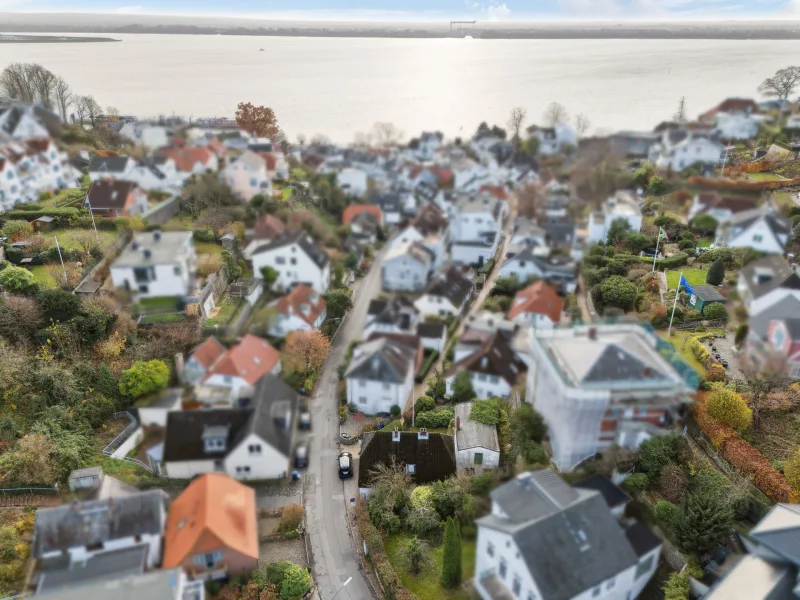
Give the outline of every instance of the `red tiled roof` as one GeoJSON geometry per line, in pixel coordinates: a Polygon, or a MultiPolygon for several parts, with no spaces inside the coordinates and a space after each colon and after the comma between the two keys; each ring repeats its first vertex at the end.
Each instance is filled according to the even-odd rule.
{"type": "Polygon", "coordinates": [[[273,215],[268,214],[260,217],[257,221],[254,228],[253,235],[253,239],[266,239],[271,240],[276,238],[282,234],[285,230],[285,225],[281,220],[273,215]]]}
{"type": "Polygon", "coordinates": [[[379,206],[370,204],[357,204],[346,207],[343,213],[342,220],[343,224],[349,225],[356,216],[363,212],[368,212],[372,214],[377,218],[380,225],[383,225],[383,217],[382,212],[379,206]]]}
{"type": "Polygon", "coordinates": [[[157,151],[159,155],[172,158],[176,165],[176,170],[184,172],[188,172],[192,171],[196,163],[207,165],[212,158],[212,152],[207,148],[195,147],[189,148],[167,148],[157,151]]]}
{"type": "Polygon", "coordinates": [[[513,319],[523,313],[529,313],[547,315],[553,323],[558,324],[563,307],[564,302],[562,298],[558,296],[554,289],[543,281],[538,281],[517,293],[508,314],[508,319],[513,319]]]}
{"type": "Polygon", "coordinates": [[[278,363],[280,359],[279,353],[265,340],[256,336],[248,334],[216,362],[207,372],[204,381],[214,374],[227,375],[240,377],[253,386],[264,375],[270,372],[278,363]]]}
{"type": "Polygon", "coordinates": [[[313,326],[318,317],[326,310],[326,304],[324,298],[307,285],[303,284],[299,284],[287,294],[279,298],[271,304],[279,314],[292,314],[296,315],[305,321],[309,325],[313,326]],[[305,306],[306,311],[302,310],[305,306]]]}
{"type": "Polygon", "coordinates": [[[501,201],[505,201],[508,199],[508,195],[505,186],[499,185],[489,185],[487,184],[480,187],[479,192],[487,192],[491,194],[496,198],[501,201]]]}
{"type": "Polygon", "coordinates": [[[277,157],[273,153],[263,152],[258,154],[266,161],[267,171],[275,171],[277,162],[277,157]]]}
{"type": "Polygon", "coordinates": [[[224,355],[227,350],[213,335],[201,343],[192,351],[191,355],[203,368],[208,369],[224,355]]]}
{"type": "Polygon", "coordinates": [[[745,112],[749,110],[751,112],[757,112],[759,108],[757,103],[753,99],[733,98],[728,98],[715,107],[707,111],[700,116],[700,119],[713,119],[718,112],[727,112],[738,111],[745,112]]]}
{"type": "Polygon", "coordinates": [[[431,166],[427,169],[437,177],[440,185],[444,185],[448,184],[453,181],[454,175],[452,171],[438,166],[431,166]]]}

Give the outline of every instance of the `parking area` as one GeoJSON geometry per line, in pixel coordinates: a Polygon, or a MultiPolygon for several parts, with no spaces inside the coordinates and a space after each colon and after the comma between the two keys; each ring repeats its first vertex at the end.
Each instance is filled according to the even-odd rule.
{"type": "Polygon", "coordinates": [[[734,336],[730,333],[726,333],[724,337],[705,340],[705,344],[714,356],[719,355],[719,359],[724,365],[727,361],[727,372],[730,379],[744,380],[746,378],[741,369],[739,356],[733,351],[734,341],[734,336]]]}

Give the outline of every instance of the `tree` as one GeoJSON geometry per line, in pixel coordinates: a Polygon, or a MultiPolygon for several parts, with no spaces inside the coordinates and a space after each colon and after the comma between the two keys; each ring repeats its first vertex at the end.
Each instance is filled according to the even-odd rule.
{"type": "Polygon", "coordinates": [[[397,145],[401,142],[403,135],[401,131],[391,122],[376,122],[373,127],[373,137],[378,145],[384,148],[388,148],[397,145]]]}
{"type": "Polygon", "coordinates": [[[648,194],[655,196],[662,195],[666,190],[667,186],[665,181],[661,175],[655,175],[651,177],[647,187],[648,194]]]}
{"type": "Polygon", "coordinates": [[[107,106],[105,112],[105,116],[108,121],[114,122],[119,121],[120,115],[120,111],[116,107],[112,106],[107,106]]]}
{"type": "Polygon", "coordinates": [[[680,123],[685,123],[687,120],[686,116],[685,97],[681,97],[678,107],[677,111],[673,117],[673,121],[680,123]]]}
{"type": "Polygon", "coordinates": [[[633,308],[638,292],[636,285],[629,281],[625,277],[618,275],[613,275],[601,282],[599,286],[599,292],[602,303],[604,307],[609,308],[615,307],[625,311],[631,310],[633,308]]]}
{"type": "Polygon", "coordinates": [[[557,102],[551,102],[546,109],[544,115],[544,120],[549,127],[553,127],[557,124],[565,121],[567,117],[567,112],[563,105],[557,102]]]}
{"type": "Polygon", "coordinates": [[[725,261],[721,256],[711,264],[707,272],[705,280],[707,284],[717,286],[721,285],[723,283],[725,275],[725,261]]]}
{"type": "Polygon", "coordinates": [[[749,327],[747,323],[741,323],[737,329],[736,334],[735,332],[734,342],[736,346],[740,346],[747,336],[749,331],[749,327]]]}
{"type": "Polygon", "coordinates": [[[12,219],[7,221],[6,221],[2,229],[3,235],[8,237],[13,242],[17,242],[25,240],[34,235],[34,229],[30,222],[22,220],[16,220],[12,219]]]}
{"type": "Polygon", "coordinates": [[[285,569],[283,580],[280,585],[280,595],[283,600],[298,600],[304,596],[310,588],[310,575],[306,569],[294,564],[292,564],[285,569]]]}
{"type": "Polygon", "coordinates": [[[0,287],[8,293],[22,295],[34,295],[38,290],[38,285],[32,273],[24,268],[10,266],[0,271],[0,287]]]}
{"type": "Polygon", "coordinates": [[[332,289],[322,296],[326,302],[326,311],[328,319],[342,319],[345,315],[352,307],[352,301],[348,292],[341,289],[332,289]]]}
{"type": "Polygon", "coordinates": [[[319,369],[324,362],[330,350],[330,341],[324,334],[315,329],[293,331],[287,336],[284,348],[284,356],[294,369],[302,372],[307,375],[319,369]]]}
{"type": "Polygon", "coordinates": [[[517,192],[517,207],[519,215],[532,219],[537,217],[541,207],[547,198],[546,190],[539,184],[528,184],[517,192]]]}
{"type": "Polygon", "coordinates": [[[477,395],[472,385],[470,372],[463,370],[456,375],[453,386],[452,399],[454,403],[467,402],[477,397],[477,395]]]}
{"type": "Polygon", "coordinates": [[[473,400],[472,407],[470,412],[469,419],[480,423],[495,426],[500,420],[503,407],[500,398],[494,398],[485,400],[473,400]]]}
{"type": "Polygon", "coordinates": [[[790,66],[779,70],[772,76],[765,79],[759,87],[758,91],[767,96],[778,98],[781,101],[786,101],[800,82],[800,67],[796,66],[790,66]]]}
{"type": "Polygon", "coordinates": [[[122,373],[119,383],[119,389],[122,394],[134,399],[159,391],[167,386],[170,374],[169,368],[165,362],[160,360],[152,360],[148,361],[137,361],[127,370],[122,373]]]}
{"type": "Polygon", "coordinates": [[[531,158],[535,158],[538,153],[540,145],[540,141],[538,137],[534,136],[530,136],[525,139],[522,143],[521,150],[527,155],[531,158]]]}
{"type": "Polygon", "coordinates": [[[189,212],[194,220],[198,220],[202,214],[205,219],[204,223],[216,229],[223,227],[231,221],[228,214],[223,213],[224,207],[236,205],[240,202],[229,186],[219,179],[215,174],[206,173],[193,177],[185,187],[181,199],[181,209],[189,212]]]}
{"type": "Polygon", "coordinates": [[[270,290],[274,284],[277,279],[279,274],[276,269],[270,266],[264,266],[261,270],[261,274],[264,284],[265,290],[270,290]]]}
{"type": "Polygon", "coordinates": [[[527,116],[527,111],[522,107],[515,107],[511,110],[507,124],[508,128],[513,134],[513,139],[517,145],[519,144],[521,139],[520,132],[527,116]]]}
{"type": "Polygon", "coordinates": [[[15,449],[11,452],[5,453],[0,460],[0,464],[11,479],[17,483],[36,484],[52,484],[56,479],[51,458],[54,451],[53,445],[46,435],[39,433],[32,433],[25,436],[18,441],[15,449]]]}
{"type": "Polygon", "coordinates": [[[666,465],[677,462],[681,454],[685,440],[674,434],[673,435],[656,437],[645,441],[640,445],[637,463],[637,470],[644,473],[653,481],[657,480],[660,476],[662,471],[666,465]]]}
{"type": "Polygon", "coordinates": [[[40,292],[37,298],[38,305],[46,321],[59,321],[64,322],[68,321],[77,315],[80,308],[80,298],[74,294],[58,289],[51,289],[40,292]]]}
{"type": "Polygon", "coordinates": [[[0,77],[0,88],[4,95],[29,103],[39,103],[50,110],[53,106],[54,89],[57,78],[53,73],[36,63],[13,63],[4,69],[0,77]]]}
{"type": "Polygon", "coordinates": [[[718,221],[712,216],[708,214],[702,214],[693,218],[690,223],[691,231],[702,236],[713,234],[716,230],[718,226],[718,221]]]}
{"type": "Polygon", "coordinates": [[[720,383],[714,383],[706,401],[706,406],[709,416],[719,422],[738,430],[746,429],[752,422],[753,416],[752,411],[747,405],[741,395],[732,389],[720,383]]]}
{"type": "Polygon", "coordinates": [[[607,236],[607,242],[612,244],[621,241],[631,231],[631,227],[627,219],[621,217],[613,220],[608,229],[607,236]]]}
{"type": "Polygon", "coordinates": [[[723,320],[727,321],[728,317],[728,313],[723,303],[713,303],[703,308],[703,315],[706,319],[713,320],[723,320]]]}
{"type": "Polygon", "coordinates": [[[646,473],[634,473],[625,478],[623,485],[632,495],[637,495],[644,491],[649,484],[649,479],[646,473]]]}
{"type": "Polygon", "coordinates": [[[643,233],[631,231],[625,235],[625,244],[630,252],[635,255],[637,255],[642,251],[649,247],[653,246],[653,238],[643,233]]]}
{"type": "Polygon", "coordinates": [[[512,440],[519,439],[525,439],[537,443],[541,443],[547,432],[547,427],[541,414],[534,409],[530,404],[525,403],[514,409],[511,425],[512,440]]]}
{"type": "Polygon", "coordinates": [[[581,113],[575,116],[575,128],[576,134],[578,139],[581,139],[588,131],[591,126],[591,123],[589,119],[586,115],[581,113]]]}
{"type": "Polygon", "coordinates": [[[674,531],[677,544],[682,551],[699,555],[709,552],[725,541],[732,528],[734,517],[731,507],[721,499],[714,495],[708,495],[701,493],[692,493],[685,499],[675,520],[674,531]]]}
{"type": "Polygon", "coordinates": [[[642,187],[646,187],[652,177],[655,173],[655,169],[652,163],[648,162],[644,162],[634,173],[634,182],[642,187]]]}
{"type": "Polygon", "coordinates": [[[440,580],[440,584],[445,588],[453,588],[461,583],[461,541],[456,521],[451,516],[447,521],[445,528],[443,550],[442,568],[440,580]]]}
{"type": "Polygon", "coordinates": [[[248,133],[257,137],[273,138],[277,136],[279,131],[276,115],[271,108],[264,106],[256,106],[251,103],[239,103],[235,115],[235,119],[237,124],[240,128],[248,133]]]}
{"type": "Polygon", "coordinates": [[[345,272],[345,265],[341,262],[337,261],[334,265],[333,274],[334,283],[335,287],[339,288],[343,287],[343,284],[345,272]]]}
{"type": "Polygon", "coordinates": [[[658,490],[665,499],[673,503],[679,503],[688,486],[688,482],[682,468],[675,464],[670,463],[664,467],[658,480],[658,490]]]}
{"type": "Polygon", "coordinates": [[[76,109],[77,109],[81,125],[83,125],[85,120],[88,120],[94,129],[98,120],[102,113],[102,109],[95,99],[90,95],[87,96],[78,96],[75,101],[76,109]]]}
{"type": "Polygon", "coordinates": [[[54,85],[54,96],[60,112],[62,122],[67,123],[67,111],[72,102],[72,93],[70,87],[64,79],[60,76],[56,78],[54,85]]]}
{"type": "Polygon", "coordinates": [[[27,341],[41,328],[43,321],[37,302],[32,297],[16,296],[8,296],[0,306],[0,335],[12,340],[19,342],[27,341]]]}
{"type": "Polygon", "coordinates": [[[406,562],[408,571],[415,575],[420,573],[427,562],[426,549],[425,544],[415,535],[412,539],[408,541],[403,550],[404,558],[406,562]]]}

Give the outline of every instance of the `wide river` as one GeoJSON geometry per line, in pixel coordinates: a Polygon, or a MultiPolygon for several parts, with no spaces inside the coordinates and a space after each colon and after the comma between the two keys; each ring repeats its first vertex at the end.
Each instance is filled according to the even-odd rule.
{"type": "Polygon", "coordinates": [[[688,114],[693,117],[729,96],[755,96],[760,82],[775,70],[797,62],[800,41],[640,40],[527,40],[307,38],[118,34],[121,43],[0,44],[0,69],[13,62],[37,62],[65,78],[78,94],[92,94],[102,106],[115,106],[124,114],[151,116],[177,114],[187,117],[232,116],[240,100],[272,106],[288,136],[323,134],[339,142],[351,142],[357,132],[368,131],[376,121],[392,121],[409,137],[428,129],[439,129],[451,136],[470,134],[481,120],[505,125],[511,107],[522,106],[528,110],[528,123],[539,120],[549,102],[560,101],[571,114],[585,113],[596,133],[622,129],[648,129],[673,115],[681,97],[685,95],[688,114]]]}

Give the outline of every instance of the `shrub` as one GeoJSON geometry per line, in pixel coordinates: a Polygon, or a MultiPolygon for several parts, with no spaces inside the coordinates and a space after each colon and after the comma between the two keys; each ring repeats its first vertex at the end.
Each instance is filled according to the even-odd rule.
{"type": "Polygon", "coordinates": [[[685,440],[676,434],[656,437],[645,441],[640,446],[637,464],[637,468],[649,477],[651,481],[655,481],[659,478],[664,467],[669,464],[678,462],[684,448],[685,440]]]}
{"type": "Polygon", "coordinates": [[[442,568],[440,580],[440,584],[445,588],[453,588],[461,583],[461,541],[456,521],[452,517],[447,520],[445,529],[442,568]]]}
{"type": "Polygon", "coordinates": [[[37,297],[37,303],[42,314],[46,320],[60,321],[65,322],[71,319],[77,315],[80,308],[80,298],[74,294],[61,290],[55,289],[53,290],[45,290],[39,293],[37,297]]]}
{"type": "Polygon", "coordinates": [[[632,495],[637,495],[644,491],[649,484],[648,476],[644,473],[634,473],[626,478],[623,485],[632,495]]]}
{"type": "Polygon", "coordinates": [[[454,409],[451,407],[440,407],[435,410],[421,413],[415,417],[415,427],[434,428],[448,428],[454,417],[454,409]]]}
{"type": "Polygon", "coordinates": [[[725,307],[722,303],[713,303],[704,307],[703,314],[707,319],[712,320],[718,320],[718,319],[726,321],[728,320],[728,313],[725,307]]]}
{"type": "Polygon", "coordinates": [[[34,295],[38,290],[38,285],[32,273],[24,268],[10,266],[0,271],[0,286],[8,293],[16,295],[34,295]]]}
{"type": "Polygon", "coordinates": [[[5,222],[2,228],[2,233],[9,238],[12,242],[16,242],[24,240],[32,236],[34,232],[34,228],[28,221],[22,220],[12,220],[14,219],[5,221],[5,222]]]}
{"type": "Polygon", "coordinates": [[[390,414],[393,418],[397,418],[402,413],[401,409],[399,405],[395,404],[390,407],[390,414]]]}
{"type": "Polygon", "coordinates": [[[749,331],[749,327],[747,323],[741,323],[737,329],[735,334],[734,343],[738,346],[740,346],[747,336],[749,331]]]}
{"type": "Polygon", "coordinates": [[[662,588],[664,595],[664,600],[690,600],[690,586],[687,574],[680,572],[673,572],[670,576],[662,588]]]}
{"type": "Polygon", "coordinates": [[[689,348],[692,352],[696,359],[702,364],[706,362],[710,356],[710,352],[702,342],[696,337],[690,340],[689,344],[689,348]]]}
{"type": "Polygon", "coordinates": [[[696,493],[688,496],[682,505],[675,520],[674,531],[677,544],[682,551],[700,555],[712,550],[722,543],[730,533],[733,525],[733,512],[731,508],[724,500],[712,495],[708,495],[701,493],[696,493]]]}
{"type": "Polygon", "coordinates": [[[800,448],[796,448],[792,452],[788,459],[784,463],[783,468],[783,472],[787,482],[796,490],[800,490],[800,448]]]}
{"type": "Polygon", "coordinates": [[[201,229],[193,229],[193,237],[195,241],[200,242],[208,243],[212,243],[216,241],[215,234],[213,230],[209,228],[205,228],[201,229]]]}
{"type": "Polygon", "coordinates": [[[493,398],[486,400],[473,400],[469,419],[487,425],[495,425],[500,421],[502,406],[500,399],[493,398]]]}
{"type": "Polygon", "coordinates": [[[423,412],[433,411],[436,407],[436,402],[432,397],[425,395],[419,397],[417,401],[414,405],[414,410],[417,415],[423,412]]]}
{"type": "Polygon", "coordinates": [[[288,571],[293,565],[287,561],[281,561],[268,564],[266,569],[267,575],[267,580],[274,585],[280,585],[283,581],[288,571]]]}
{"type": "Polygon", "coordinates": [[[527,449],[525,456],[525,461],[529,464],[546,464],[548,461],[548,457],[542,445],[534,443],[527,449]]]}
{"type": "Polygon", "coordinates": [[[683,240],[679,242],[678,247],[682,251],[691,251],[693,252],[696,247],[696,243],[692,240],[683,240]]]}
{"type": "Polygon", "coordinates": [[[742,396],[732,389],[725,386],[719,383],[713,385],[712,390],[708,395],[706,401],[706,407],[709,416],[722,423],[729,426],[734,429],[739,430],[746,428],[752,423],[752,411],[747,405],[742,396]]]}
{"type": "Polygon", "coordinates": [[[705,280],[707,284],[717,286],[721,285],[723,282],[725,274],[725,261],[721,256],[712,263],[707,272],[705,280]]]}
{"type": "Polygon", "coordinates": [[[304,511],[301,505],[295,504],[290,504],[283,507],[281,518],[281,530],[286,531],[292,531],[297,530],[302,522],[304,511]]]}
{"type": "Polygon", "coordinates": [[[669,526],[673,524],[678,512],[678,507],[667,500],[659,500],[654,507],[654,513],[657,519],[663,523],[669,526]]]}
{"type": "Polygon", "coordinates": [[[658,480],[658,491],[665,499],[672,503],[679,503],[688,486],[687,478],[679,465],[669,464],[664,467],[658,480]]]}
{"type": "Polygon", "coordinates": [[[717,382],[721,383],[725,382],[727,375],[725,370],[723,366],[719,363],[714,360],[707,368],[706,373],[706,381],[713,383],[717,382]]]}
{"type": "Polygon", "coordinates": [[[604,280],[599,286],[599,292],[602,304],[605,308],[614,307],[627,311],[632,309],[637,296],[637,289],[635,285],[623,277],[618,275],[614,275],[604,280]]]}
{"type": "Polygon", "coordinates": [[[280,595],[283,600],[298,600],[304,596],[310,588],[311,581],[309,573],[306,569],[294,564],[291,564],[285,571],[283,580],[280,585],[280,595]]]}
{"type": "Polygon", "coordinates": [[[127,370],[122,373],[119,383],[119,389],[122,394],[134,399],[164,389],[168,383],[170,372],[166,363],[160,360],[152,360],[150,361],[137,361],[127,370]]]}

